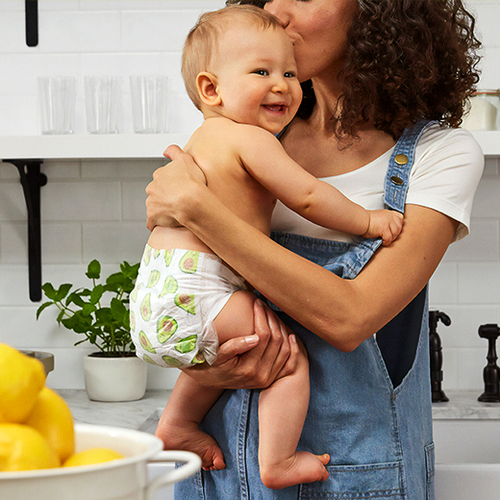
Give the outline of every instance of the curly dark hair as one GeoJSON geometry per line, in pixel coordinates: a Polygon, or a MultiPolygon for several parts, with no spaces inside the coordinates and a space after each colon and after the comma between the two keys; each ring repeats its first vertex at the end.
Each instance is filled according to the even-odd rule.
{"type": "MultiPolygon", "coordinates": [[[[479,80],[477,66],[479,61],[478,50],[481,45],[474,33],[475,19],[465,8],[461,0],[358,0],[358,9],[348,33],[347,49],[344,66],[339,73],[343,91],[337,109],[342,110],[337,119],[332,118],[338,138],[344,136],[356,137],[361,126],[370,123],[397,139],[406,128],[423,118],[434,120],[452,127],[461,125],[464,109],[479,80]]],[[[303,82],[304,99],[298,114],[303,119],[309,116],[315,103],[314,92],[310,82],[303,82]]],[[[252,3],[262,7],[268,0],[228,0],[228,3],[252,3]]]]}

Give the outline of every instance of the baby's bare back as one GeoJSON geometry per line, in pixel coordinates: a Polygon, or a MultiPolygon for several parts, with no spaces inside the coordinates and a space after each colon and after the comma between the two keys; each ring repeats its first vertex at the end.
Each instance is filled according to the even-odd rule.
{"type": "MultiPolygon", "coordinates": [[[[245,135],[246,126],[238,124],[224,118],[210,118],[204,122],[200,128],[195,131],[184,150],[192,156],[205,175],[209,189],[237,216],[266,234],[270,233],[270,222],[276,199],[271,193],[257,182],[246,170],[239,153],[238,146],[242,141],[249,140],[245,135]]],[[[153,248],[183,248],[208,252],[212,252],[202,241],[185,228],[155,228],[148,242],[153,248]]],[[[263,161],[266,161],[265,152],[263,152],[263,161]]]]}

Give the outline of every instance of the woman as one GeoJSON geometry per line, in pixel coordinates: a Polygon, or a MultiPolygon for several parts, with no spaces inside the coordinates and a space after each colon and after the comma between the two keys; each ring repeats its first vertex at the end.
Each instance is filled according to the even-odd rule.
{"type": "Polygon", "coordinates": [[[227,391],[206,418],[204,429],[216,438],[226,458],[227,470],[204,474],[178,485],[177,498],[238,499],[363,498],[419,500],[432,499],[434,470],[428,354],[426,285],[450,243],[467,235],[473,195],[482,171],[483,161],[480,149],[468,132],[458,129],[464,104],[478,80],[475,51],[479,45],[473,33],[474,22],[459,0],[275,0],[258,3],[277,16],[294,42],[299,78],[303,84],[305,96],[301,111],[280,138],[289,155],[315,176],[329,182],[369,210],[383,205],[404,212],[404,228],[396,242],[381,249],[376,241],[360,244],[344,234],[327,233],[289,214],[281,205],[275,209],[274,242],[238,219],[205,188],[204,177],[191,158],[172,146],[166,151],[174,163],[158,171],[148,190],[148,225],[185,225],[279,309],[280,322],[266,309],[256,306],[257,346],[255,337],[221,347],[218,366],[191,371],[203,384],[213,385],[212,373],[234,389],[265,387],[283,370],[293,370],[295,343],[287,341],[287,325],[306,344],[311,364],[311,402],[300,446],[309,451],[326,450],[331,456],[328,481],[273,491],[261,485],[257,465],[257,396],[252,390],[227,391]]]}

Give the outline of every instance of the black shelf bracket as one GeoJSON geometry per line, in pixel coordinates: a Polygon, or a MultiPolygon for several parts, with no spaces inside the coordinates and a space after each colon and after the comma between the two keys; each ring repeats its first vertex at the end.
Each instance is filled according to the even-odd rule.
{"type": "Polygon", "coordinates": [[[46,175],[40,172],[40,167],[43,162],[42,160],[30,160],[16,159],[14,160],[2,160],[6,163],[11,163],[18,169],[26,203],[28,216],[28,254],[29,276],[29,292],[30,300],[34,302],[40,301],[42,297],[42,292],[41,287],[42,283],[41,236],[40,188],[48,183],[46,175]]]}

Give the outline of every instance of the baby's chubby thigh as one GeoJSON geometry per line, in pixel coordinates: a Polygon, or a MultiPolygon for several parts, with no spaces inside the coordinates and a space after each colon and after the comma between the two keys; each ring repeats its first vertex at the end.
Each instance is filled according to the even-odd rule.
{"type": "Polygon", "coordinates": [[[254,335],[254,304],[256,297],[252,292],[240,290],[233,293],[222,309],[212,322],[214,326],[220,343],[221,344],[232,338],[251,335],[254,335]]]}

